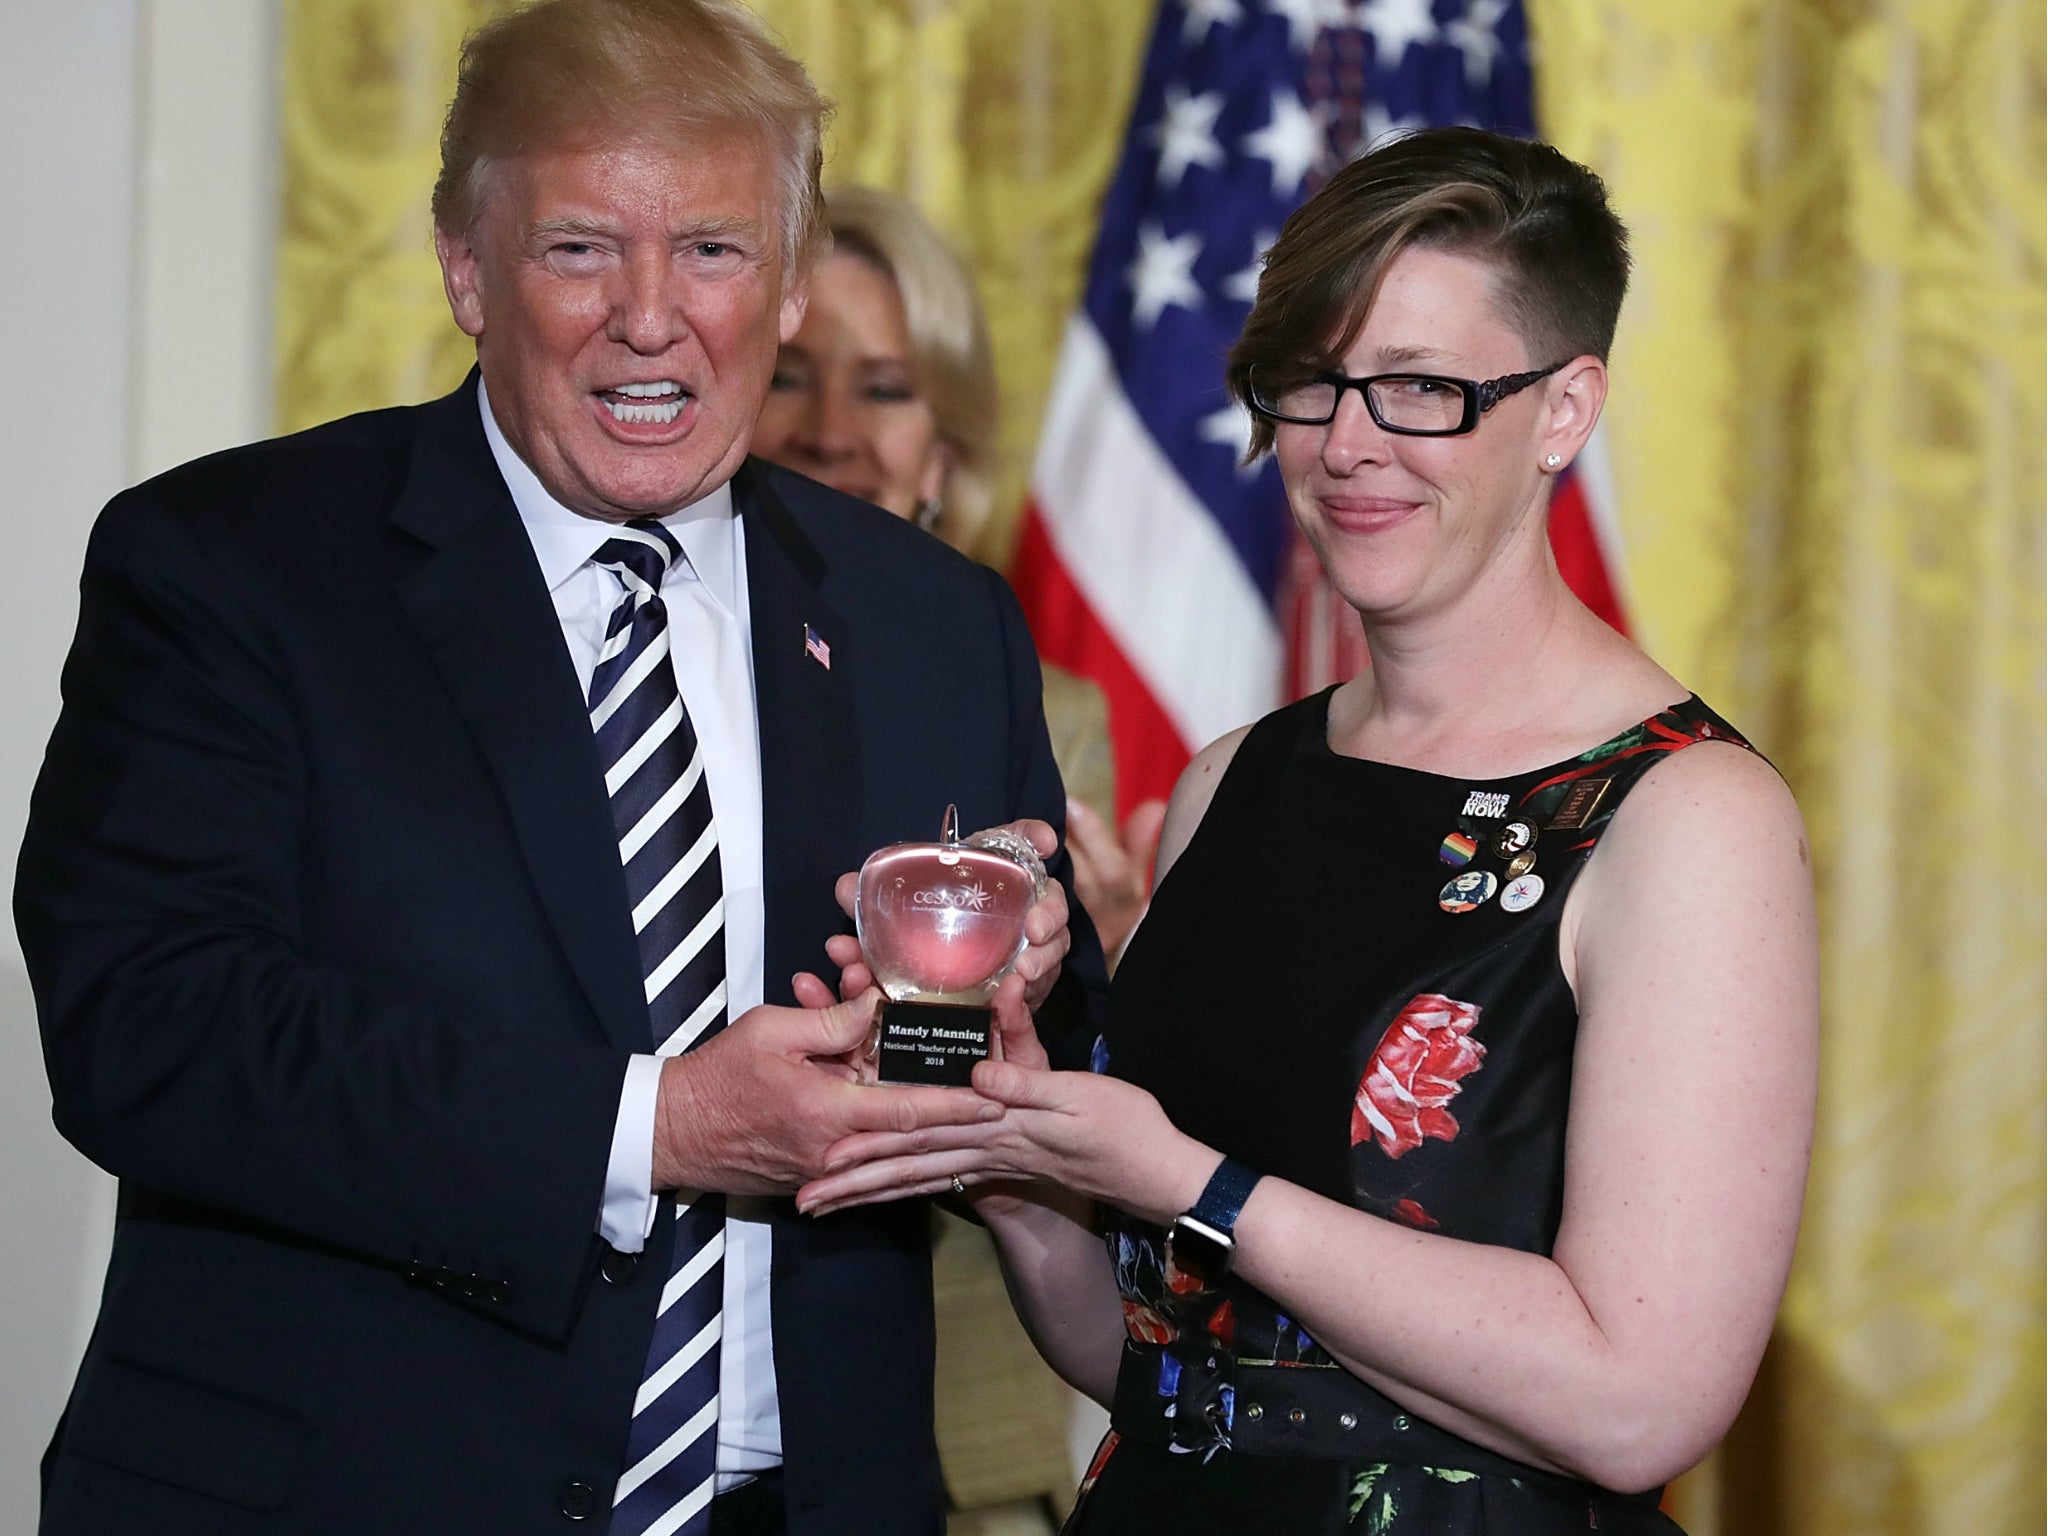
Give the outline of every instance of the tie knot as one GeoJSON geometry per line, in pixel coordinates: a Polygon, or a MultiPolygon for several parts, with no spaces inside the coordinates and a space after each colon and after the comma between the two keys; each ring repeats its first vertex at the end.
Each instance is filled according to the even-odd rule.
{"type": "Polygon", "coordinates": [[[674,536],[657,522],[643,519],[627,523],[601,545],[592,557],[593,562],[602,567],[629,571],[651,590],[658,592],[667,570],[681,550],[674,536]]]}

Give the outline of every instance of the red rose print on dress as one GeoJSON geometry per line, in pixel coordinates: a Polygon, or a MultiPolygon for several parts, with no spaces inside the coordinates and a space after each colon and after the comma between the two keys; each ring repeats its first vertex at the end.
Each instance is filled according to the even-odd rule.
{"type": "MultiPolygon", "coordinates": [[[[1393,1208],[1395,1218],[1406,1225],[1422,1230],[1440,1230],[1440,1224],[1420,1203],[1412,1199],[1405,1198],[1396,1202],[1393,1208]]],[[[1354,1145],[1357,1138],[1354,1119],[1354,1145]]]]}
{"type": "Polygon", "coordinates": [[[1371,1136],[1386,1155],[1393,1159],[1422,1145],[1425,1139],[1455,1140],[1460,1127],[1446,1106],[1460,1092],[1459,1081],[1482,1065],[1486,1048],[1468,1037],[1479,1018],[1478,1006],[1435,994],[1421,994],[1410,1001],[1385,1032],[1366,1067],[1355,1096],[1350,1137],[1354,1146],[1371,1136]]]}
{"type": "Polygon", "coordinates": [[[1178,1336],[1178,1330],[1171,1321],[1149,1306],[1126,1297],[1121,1300],[1127,1330],[1131,1337],[1141,1343],[1155,1345],[1172,1343],[1178,1336]]]}

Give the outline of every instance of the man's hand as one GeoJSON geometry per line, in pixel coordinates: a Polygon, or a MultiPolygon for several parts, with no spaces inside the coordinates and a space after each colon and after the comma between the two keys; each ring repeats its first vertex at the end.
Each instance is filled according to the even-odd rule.
{"type": "MultiPolygon", "coordinates": [[[[1034,1011],[1040,1007],[1059,978],[1062,962],[1071,944],[1066,893],[1058,880],[1048,878],[1046,894],[1026,913],[1025,932],[1028,947],[1015,966],[1015,973],[1024,979],[1026,1005],[1034,1011]]],[[[827,956],[841,969],[840,996],[852,997],[874,986],[874,979],[861,957],[856,938],[842,934],[826,939],[827,956]]],[[[1059,847],[1058,838],[1048,823],[1028,818],[1006,824],[1006,829],[1030,841],[1042,858],[1050,858],[1059,847]]],[[[852,918],[858,886],[858,873],[841,875],[834,892],[843,911],[852,918]]]]}
{"type": "MultiPolygon", "coordinates": [[[[652,1184],[656,1191],[679,1187],[735,1194],[788,1195],[822,1174],[827,1150],[850,1134],[964,1125],[999,1117],[1002,1109],[966,1088],[874,1087],[855,1081],[846,1064],[859,1057],[872,1028],[880,994],[870,988],[846,1001],[820,1009],[758,1007],[741,1016],[701,1048],[664,1061],[656,1107],[652,1184]]],[[[814,982],[805,994],[817,998],[823,984],[814,982]]]]}
{"type": "Polygon", "coordinates": [[[1167,806],[1163,800],[1148,800],[1136,805],[1119,830],[1086,802],[1070,797],[1068,804],[1069,850],[1073,860],[1075,896],[1093,921],[1106,955],[1113,964],[1145,910],[1150,894],[1151,877],[1167,806]]]}

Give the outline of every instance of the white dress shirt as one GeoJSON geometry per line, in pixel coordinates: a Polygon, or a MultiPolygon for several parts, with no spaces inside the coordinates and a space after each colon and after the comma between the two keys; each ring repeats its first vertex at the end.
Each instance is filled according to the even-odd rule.
{"type": "MultiPolygon", "coordinates": [[[[727,484],[660,521],[683,549],[662,582],[677,684],[703,754],[713,808],[723,889],[728,1019],[734,1019],[763,1000],[764,937],[761,776],[744,539],[727,484]]],[[[782,1460],[769,1313],[770,1229],[759,1199],[727,1198],[717,1466],[721,1491],[782,1460]]],[[[609,618],[622,590],[617,577],[590,562],[612,526],[574,513],[555,500],[502,436],[480,379],[479,400],[486,437],[532,544],[582,690],[586,695],[609,618]]],[[[659,1209],[650,1182],[659,1057],[633,1057],[621,1096],[598,1231],[618,1251],[641,1252],[659,1209]]]]}

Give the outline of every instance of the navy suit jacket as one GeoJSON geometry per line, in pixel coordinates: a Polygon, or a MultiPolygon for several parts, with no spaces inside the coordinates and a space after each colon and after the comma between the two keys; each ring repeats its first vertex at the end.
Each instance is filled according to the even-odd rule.
{"type": "MultiPolygon", "coordinates": [[[[35,793],[16,886],[16,920],[38,1002],[59,1130],[121,1181],[118,1223],[99,1321],[44,1468],[44,1532],[564,1531],[563,1501],[610,1503],[666,1259],[664,1226],[633,1274],[593,1235],[626,1060],[652,1048],[615,834],[579,688],[525,532],[483,438],[473,383],[432,404],[368,414],[190,464],[115,498],[92,533],[60,718],[35,793]]],[[[1063,799],[1040,711],[1037,664],[1016,604],[999,577],[868,505],[750,460],[733,483],[746,546],[760,720],[768,999],[787,1003],[792,972],[825,969],[822,940],[846,927],[832,883],[878,845],[933,836],[948,801],[971,827],[1029,814],[1063,826],[1063,799]],[[829,670],[805,652],[806,625],[830,644],[829,670]]],[[[928,1212],[912,1202],[820,1220],[776,1216],[771,1307],[793,1532],[937,1532],[942,1499],[932,1433],[928,1212]]],[[[1082,919],[1076,954],[1041,1020],[1056,1038],[1080,1041],[1099,992],[1100,956],[1082,919]]]]}

